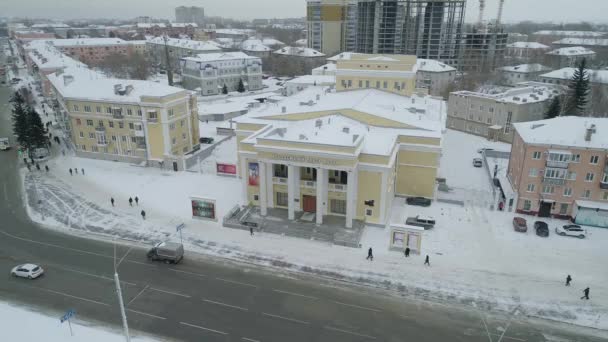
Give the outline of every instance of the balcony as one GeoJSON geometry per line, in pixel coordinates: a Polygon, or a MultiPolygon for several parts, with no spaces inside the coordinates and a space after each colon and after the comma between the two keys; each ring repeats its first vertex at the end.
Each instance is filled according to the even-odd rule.
{"type": "Polygon", "coordinates": [[[135,130],[134,133],[135,136],[138,137],[145,137],[144,131],[142,130],[135,130]]]}
{"type": "Polygon", "coordinates": [[[552,178],[544,177],[542,181],[543,184],[550,185],[561,186],[565,185],[566,181],[566,179],[564,178],[552,178]]]}
{"type": "Polygon", "coordinates": [[[300,186],[306,188],[312,188],[312,189],[316,188],[316,183],[315,181],[307,180],[301,180],[300,182],[300,186]]]}
{"type": "Polygon", "coordinates": [[[105,132],[106,130],[105,126],[97,126],[96,128],[95,126],[95,131],[100,132],[105,132]]]}
{"type": "Polygon", "coordinates": [[[600,188],[606,190],[608,190],[608,171],[604,173],[602,180],[600,180],[600,188]]]}
{"type": "Polygon", "coordinates": [[[273,177],[273,184],[287,184],[287,181],[288,179],[284,177],[273,177]]]}
{"type": "Polygon", "coordinates": [[[330,183],[328,186],[328,190],[332,192],[346,192],[347,186],[348,185],[342,184],[336,184],[330,183]]]}
{"type": "Polygon", "coordinates": [[[548,160],[546,161],[546,165],[547,167],[560,168],[568,168],[569,162],[567,161],[560,161],[552,160],[548,160]]]}

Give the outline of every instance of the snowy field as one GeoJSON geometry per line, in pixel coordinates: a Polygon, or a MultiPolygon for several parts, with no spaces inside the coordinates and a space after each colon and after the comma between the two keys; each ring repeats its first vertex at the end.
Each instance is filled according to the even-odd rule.
{"type": "MultiPolygon", "coordinates": [[[[392,215],[393,222],[403,222],[407,216],[421,214],[435,216],[438,225],[432,230],[425,232],[422,243],[422,255],[405,259],[402,254],[388,250],[389,230],[367,226],[362,241],[362,250],[270,234],[258,234],[252,238],[248,232],[221,227],[221,222],[191,220],[189,196],[200,196],[217,200],[217,211],[220,218],[242,199],[239,179],[214,175],[215,161],[236,160],[235,138],[222,143],[204,163],[203,173],[186,172],[178,173],[120,163],[59,156],[50,161],[51,172],[47,174],[23,171],[32,216],[35,220],[64,230],[67,223],[75,231],[104,232],[150,244],[163,239],[178,239],[174,226],[182,222],[186,223],[184,234],[187,249],[207,255],[277,268],[277,271],[296,271],[385,288],[413,300],[426,300],[463,305],[478,309],[512,311],[516,309],[526,315],[608,330],[608,273],[602,260],[608,259],[608,230],[590,228],[589,238],[584,240],[565,238],[553,234],[548,238],[537,237],[531,230],[526,234],[514,232],[511,225],[513,213],[499,213],[489,209],[490,201],[475,199],[490,189],[486,170],[472,167],[471,159],[478,156],[476,149],[487,146],[508,151],[508,144],[487,143],[485,139],[452,131],[447,131],[441,167],[449,171],[448,184],[461,186],[471,194],[464,207],[436,202],[429,208],[404,206],[403,199],[394,199],[392,215]],[[44,220],[32,197],[39,196],[45,201],[44,220]],[[580,301],[582,288],[591,286],[591,301],[580,301]],[[374,248],[374,262],[365,261],[367,247],[374,248]],[[87,174],[69,175],[68,167],[84,169],[87,174]],[[139,206],[129,207],[127,199],[136,196],[140,198],[139,206]],[[568,273],[574,278],[573,287],[562,286],[568,273]],[[423,267],[423,259],[426,254],[430,255],[432,267],[423,267]],[[142,208],[148,213],[145,221],[138,215],[142,208]],[[116,200],[116,208],[110,206],[110,196],[116,200]]],[[[551,230],[563,221],[550,221],[551,230]]],[[[527,217],[530,227],[534,218],[527,217]]]]}
{"type": "MultiPolygon", "coordinates": [[[[6,303],[0,302],[0,319],[2,322],[2,341],[33,341],[56,342],[72,341],[101,342],[115,342],[124,341],[125,337],[121,335],[121,331],[106,329],[93,325],[88,322],[80,320],[77,314],[71,321],[73,336],[71,336],[67,321],[61,325],[60,318],[64,313],[44,313],[33,311],[22,306],[17,306],[6,303]]],[[[137,337],[131,336],[131,341],[138,342],[153,342],[154,340],[149,338],[137,337]]]]}

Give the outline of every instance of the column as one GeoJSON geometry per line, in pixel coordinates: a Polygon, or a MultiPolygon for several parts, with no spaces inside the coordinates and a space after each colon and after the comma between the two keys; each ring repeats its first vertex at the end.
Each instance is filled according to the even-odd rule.
{"type": "Polygon", "coordinates": [[[266,200],[267,207],[273,208],[274,206],[274,196],[273,167],[273,163],[268,163],[266,166],[267,173],[266,171],[267,191],[266,190],[267,195],[266,200]]]}
{"type": "Polygon", "coordinates": [[[348,172],[347,180],[346,209],[346,225],[345,223],[346,228],[352,228],[353,224],[354,215],[356,208],[356,204],[355,200],[356,196],[355,190],[356,192],[357,170],[353,170],[348,172]]]}
{"type": "Polygon", "coordinates": [[[295,191],[295,167],[292,165],[288,165],[288,219],[290,220],[294,220],[295,218],[295,205],[294,201],[295,191]]]}
{"type": "Polygon", "coordinates": [[[247,160],[248,159],[243,156],[241,156],[240,165],[240,172],[243,189],[243,202],[246,206],[247,205],[249,204],[248,191],[248,165],[247,160]]]}
{"type": "Polygon", "coordinates": [[[294,166],[294,178],[295,178],[294,182],[295,186],[294,191],[294,206],[296,211],[300,211],[303,210],[301,201],[299,201],[301,198],[301,187],[300,183],[301,179],[301,167],[299,166],[294,166]]]}
{"type": "Polygon", "coordinates": [[[262,216],[267,216],[267,185],[266,162],[259,162],[259,175],[260,179],[259,186],[259,196],[260,212],[262,216]]]}
{"type": "Polygon", "coordinates": [[[326,190],[324,181],[327,177],[327,170],[321,168],[317,168],[316,193],[316,224],[320,226],[323,222],[324,206],[323,204],[326,190]]]}

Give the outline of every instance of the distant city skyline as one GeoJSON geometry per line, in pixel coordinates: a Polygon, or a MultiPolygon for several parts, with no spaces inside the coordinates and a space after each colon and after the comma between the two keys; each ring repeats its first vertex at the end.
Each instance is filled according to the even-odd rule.
{"type": "MultiPolygon", "coordinates": [[[[150,16],[156,18],[174,20],[174,8],[180,6],[201,6],[205,8],[205,15],[239,19],[305,17],[306,13],[306,0],[226,0],[222,1],[212,0],[177,0],[173,1],[149,0],[107,0],[101,1],[79,0],[5,0],[2,9],[2,14],[6,16],[65,19],[88,18],[128,19],[140,16],[150,16]]],[[[506,22],[516,22],[525,20],[540,21],[552,21],[556,23],[588,21],[599,23],[608,23],[605,14],[608,10],[608,0],[505,0],[503,19],[506,22]]],[[[472,22],[477,19],[478,11],[478,0],[468,0],[466,22],[472,22]]],[[[486,0],[487,4],[485,18],[489,20],[496,17],[499,0],[486,0]]]]}

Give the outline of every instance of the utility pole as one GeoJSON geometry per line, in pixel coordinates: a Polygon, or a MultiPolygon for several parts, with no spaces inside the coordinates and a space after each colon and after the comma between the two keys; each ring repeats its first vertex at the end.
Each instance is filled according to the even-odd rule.
{"type": "Polygon", "coordinates": [[[114,271],[115,269],[114,277],[117,295],[119,303],[121,314],[123,326],[123,330],[126,340],[126,342],[130,342],[130,337],[127,320],[122,294],[119,277],[117,271],[118,266],[116,262],[116,242],[114,239],[114,271]]]}
{"type": "Polygon", "coordinates": [[[169,49],[168,43],[169,37],[165,34],[163,36],[165,55],[165,66],[167,74],[168,80],[168,84],[173,87],[173,71],[171,67],[171,65],[169,49]]]}

